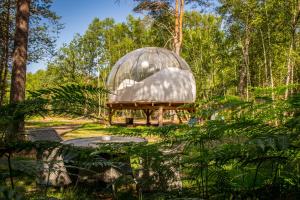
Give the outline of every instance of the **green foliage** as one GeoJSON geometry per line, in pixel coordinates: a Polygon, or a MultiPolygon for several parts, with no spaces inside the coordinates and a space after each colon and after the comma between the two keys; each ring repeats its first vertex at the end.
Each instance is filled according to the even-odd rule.
{"type": "Polygon", "coordinates": [[[93,115],[99,107],[105,105],[99,105],[98,99],[98,95],[108,93],[108,90],[102,88],[94,87],[90,85],[85,86],[72,84],[73,85],[67,85],[54,88],[50,88],[42,89],[32,92],[31,93],[31,98],[36,99],[41,99],[47,101],[48,106],[49,110],[54,114],[62,115],[65,114],[76,116],[97,117],[93,115]]]}
{"type": "Polygon", "coordinates": [[[221,28],[222,19],[211,14],[205,15],[195,11],[185,13],[184,26],[184,36],[182,52],[182,56],[187,61],[191,68],[195,77],[197,89],[197,97],[200,99],[211,97],[211,94],[218,95],[225,95],[227,91],[234,87],[234,78],[230,75],[234,73],[234,69],[227,60],[225,50],[229,47],[225,42],[225,35],[221,28]]]}
{"type": "Polygon", "coordinates": [[[105,87],[105,83],[109,72],[113,64],[121,57],[127,53],[137,48],[149,45],[151,45],[149,38],[150,34],[148,26],[149,22],[145,20],[136,19],[129,15],[126,23],[117,23],[112,19],[109,18],[102,20],[95,18],[89,26],[87,31],[82,35],[77,34],[72,41],[61,48],[51,63],[49,63],[46,72],[45,82],[55,85],[59,85],[71,83],[95,84],[97,80],[97,76],[99,76],[98,85],[105,87]]]}
{"type": "Polygon", "coordinates": [[[0,186],[0,199],[15,200],[20,200],[24,199],[23,192],[24,194],[24,188],[22,188],[20,187],[13,190],[9,188],[0,186]]]}
{"type": "Polygon", "coordinates": [[[42,89],[32,92],[31,91],[31,96],[24,101],[16,104],[8,104],[0,107],[0,125],[1,143],[6,140],[17,139],[17,135],[18,131],[14,129],[14,123],[18,123],[19,119],[27,118],[35,116],[43,116],[51,114],[59,115],[80,116],[84,116],[93,118],[97,118],[102,116],[94,116],[95,111],[100,107],[98,100],[99,94],[104,94],[109,92],[106,89],[95,87],[89,85],[85,86],[72,84],[74,85],[68,85],[55,88],[50,88],[42,89]]]}
{"type": "MultiPolygon", "coordinates": [[[[252,199],[259,198],[264,199],[285,198],[289,195],[296,199],[299,192],[299,144],[299,134],[298,127],[292,125],[297,123],[299,112],[299,95],[295,95],[288,100],[256,100],[246,102],[238,98],[231,96],[224,98],[215,98],[210,101],[204,101],[199,104],[201,112],[197,112],[196,117],[209,118],[211,114],[218,112],[218,116],[213,120],[205,120],[202,125],[194,124],[178,126],[126,128],[110,127],[106,130],[117,135],[137,136],[143,134],[143,136],[159,136],[160,140],[154,143],[130,144],[115,144],[101,145],[96,149],[80,149],[70,146],[65,146],[59,143],[39,142],[32,143],[28,142],[23,143],[15,142],[6,143],[0,152],[7,160],[12,152],[28,152],[33,149],[41,151],[59,148],[59,154],[63,155],[65,164],[68,168],[84,170],[90,174],[97,174],[99,169],[105,169],[112,166],[125,173],[112,183],[117,189],[120,198],[130,185],[136,185],[137,190],[129,192],[134,196],[136,195],[140,198],[147,198],[147,191],[155,191],[157,198],[180,197],[180,193],[175,193],[181,190],[183,196],[196,197],[207,199],[231,198],[252,199]],[[183,188],[171,188],[170,183],[178,183],[179,180],[183,184],[183,188]],[[128,158],[130,158],[131,171],[130,176],[126,175],[128,171],[128,158]],[[278,116],[282,116],[280,121],[278,116]],[[273,115],[277,117],[269,117],[273,115]]],[[[106,90],[89,87],[71,85],[52,89],[45,89],[32,93],[31,100],[46,100],[47,106],[59,107],[61,99],[68,99],[71,103],[81,102],[81,95],[70,96],[66,91],[79,91],[84,90],[84,94],[97,94],[106,90]],[[79,97],[78,101],[70,101],[79,97]]],[[[15,178],[34,177],[37,171],[35,163],[31,159],[13,158],[11,162],[12,173],[3,173],[2,177],[8,180],[10,176],[15,178]]],[[[76,184],[75,191],[68,194],[70,198],[77,199],[72,194],[81,189],[76,184]]],[[[38,112],[28,106],[28,115],[38,112]]],[[[25,107],[18,105],[21,110],[26,111],[25,107]]],[[[90,125],[91,129],[96,128],[90,125]]],[[[89,196],[85,198],[93,198],[89,196]]]]}
{"type": "MultiPolygon", "coordinates": [[[[132,158],[132,165],[134,170],[146,172],[151,170],[151,175],[137,180],[142,192],[151,187],[159,186],[156,190],[168,193],[168,179],[177,180],[172,168],[181,169],[182,181],[189,186],[184,187],[184,191],[190,191],[188,197],[200,197],[205,199],[234,198],[243,199],[247,198],[254,199],[287,198],[290,194],[293,199],[298,197],[299,187],[299,152],[298,131],[290,125],[297,117],[298,94],[286,101],[282,100],[274,101],[262,101],[244,102],[238,98],[231,97],[223,98],[217,98],[202,105],[202,112],[198,112],[203,118],[204,106],[212,112],[219,112],[220,117],[215,120],[208,120],[202,125],[175,127],[169,126],[151,130],[152,134],[156,131],[164,136],[160,142],[146,145],[110,146],[110,153],[124,152],[132,158]],[[289,116],[285,115],[282,120],[268,116],[274,112],[277,117],[281,112],[294,113],[289,116]],[[164,154],[168,150],[173,154],[164,154]],[[141,164],[137,160],[142,160],[145,164],[141,164]]],[[[133,130],[129,129],[122,134],[130,135],[133,130]]],[[[103,147],[99,148],[99,152],[104,151],[103,147]]],[[[128,180],[125,185],[132,182],[128,180]]]]}
{"type": "Polygon", "coordinates": [[[40,89],[45,88],[51,85],[51,83],[45,82],[46,78],[46,71],[42,70],[39,70],[35,73],[27,73],[26,88],[26,90],[31,91],[39,90],[40,89]]]}

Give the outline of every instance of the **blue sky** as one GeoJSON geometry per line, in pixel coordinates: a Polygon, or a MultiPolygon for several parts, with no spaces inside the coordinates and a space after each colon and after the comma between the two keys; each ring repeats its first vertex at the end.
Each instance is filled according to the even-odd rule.
{"type": "MultiPolygon", "coordinates": [[[[133,0],[118,0],[120,1],[112,0],[54,0],[52,8],[58,15],[62,17],[61,21],[65,27],[61,32],[58,39],[57,44],[58,49],[63,43],[67,43],[72,40],[73,36],[77,33],[83,34],[88,26],[92,21],[95,17],[102,19],[109,17],[114,18],[117,22],[121,22],[125,21],[127,16],[130,14],[136,15],[132,11],[134,4],[133,0]]],[[[28,72],[34,72],[40,69],[46,69],[46,61],[41,61],[38,63],[31,63],[28,67],[28,72]]]]}

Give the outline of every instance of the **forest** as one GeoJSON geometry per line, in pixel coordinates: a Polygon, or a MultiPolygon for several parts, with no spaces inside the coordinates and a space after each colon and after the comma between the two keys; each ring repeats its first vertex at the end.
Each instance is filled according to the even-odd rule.
{"type": "MultiPolygon", "coordinates": [[[[300,75],[300,0],[131,0],[133,10],[122,23],[112,16],[102,19],[95,17],[82,34],[76,33],[70,42],[57,47],[57,41],[64,27],[60,14],[51,9],[55,1],[49,0],[0,0],[0,199],[139,199],[177,199],[300,199],[300,93],[299,89],[300,75]],[[124,57],[137,49],[159,47],[183,59],[189,67],[195,82],[195,101],[186,103],[171,112],[160,107],[150,112],[148,107],[117,109],[113,116],[109,99],[115,93],[107,84],[111,74],[124,57]],[[90,137],[143,139],[148,142],[104,142],[91,148],[80,148],[68,141],[90,137]],[[28,72],[28,65],[45,60],[45,66],[35,72],[28,72]],[[50,140],[50,132],[55,129],[60,140],[50,140]],[[166,124],[161,126],[155,122],[165,117],[166,124]],[[123,123],[124,119],[132,119],[134,114],[134,124],[123,123]],[[64,180],[51,180],[54,175],[64,180]],[[44,133],[48,139],[38,140],[44,133]],[[62,133],[58,131],[59,127],[67,130],[62,133]],[[40,136],[31,134],[39,131],[40,136]],[[147,118],[147,124],[140,123],[147,118]],[[111,119],[118,123],[111,124],[111,119]]],[[[141,106],[143,102],[136,101],[133,106],[141,106]]],[[[171,107],[173,102],[167,102],[166,107],[171,107]]],[[[123,107],[127,102],[116,105],[123,107]]],[[[114,1],[116,5],[124,0],[114,1]]]]}

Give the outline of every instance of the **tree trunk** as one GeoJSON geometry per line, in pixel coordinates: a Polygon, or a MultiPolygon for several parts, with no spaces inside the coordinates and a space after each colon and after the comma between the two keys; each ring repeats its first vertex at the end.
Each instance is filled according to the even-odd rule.
{"type": "Polygon", "coordinates": [[[8,0],[7,3],[6,11],[5,28],[6,26],[4,34],[5,36],[4,40],[3,57],[3,59],[2,66],[0,75],[1,79],[0,84],[1,88],[0,99],[0,106],[4,105],[3,104],[4,98],[6,94],[6,86],[8,70],[9,51],[9,45],[10,37],[9,39],[10,31],[10,10],[11,4],[10,0],[8,0]]]}
{"type": "Polygon", "coordinates": [[[243,43],[242,41],[242,47],[243,63],[240,68],[239,71],[239,81],[238,90],[239,94],[241,97],[245,97],[245,95],[248,101],[248,95],[249,69],[249,53],[250,35],[250,30],[248,26],[246,26],[246,35],[244,41],[243,43]]]}
{"type": "MultiPolygon", "coordinates": [[[[4,55],[4,50],[5,52],[4,47],[5,49],[4,45],[5,37],[4,39],[4,34],[0,34],[0,82],[1,80],[3,71],[4,55]]],[[[4,33],[5,31],[5,25],[4,21],[5,21],[3,16],[1,16],[2,13],[0,13],[0,29],[0,33],[4,33]]],[[[4,7],[5,6],[4,2],[0,2],[0,7],[4,7]]]]}
{"type": "Polygon", "coordinates": [[[180,55],[180,52],[182,44],[183,37],[183,33],[182,28],[183,30],[183,25],[184,7],[184,0],[176,0],[175,5],[175,30],[173,42],[174,50],[177,55],[180,55]]]}
{"type": "Polygon", "coordinates": [[[260,28],[260,32],[262,44],[263,52],[264,60],[265,76],[265,81],[263,82],[263,86],[267,86],[269,85],[268,82],[268,69],[267,58],[265,45],[264,38],[263,34],[261,29],[260,28]]]}
{"type": "Polygon", "coordinates": [[[241,97],[244,97],[245,96],[246,80],[247,82],[246,77],[246,75],[247,73],[245,64],[243,63],[240,67],[238,74],[239,72],[239,78],[238,76],[239,80],[238,87],[238,92],[241,97]]]}
{"type": "Polygon", "coordinates": [[[243,35],[241,39],[242,49],[242,55],[243,63],[240,68],[239,71],[239,80],[238,91],[240,96],[244,98],[245,96],[248,102],[249,94],[248,87],[250,82],[250,78],[249,61],[249,53],[250,37],[250,33],[251,29],[249,25],[249,21],[248,16],[246,21],[245,28],[245,34],[243,39],[243,35]]]}
{"type": "Polygon", "coordinates": [[[273,92],[274,84],[272,70],[272,60],[273,56],[271,52],[271,34],[269,22],[269,17],[266,4],[266,0],[264,4],[266,19],[267,17],[267,28],[268,44],[268,59],[269,57],[268,62],[268,71],[269,83],[272,89],[272,100],[276,99],[275,98],[274,91],[273,92]]]}
{"type": "MultiPolygon", "coordinates": [[[[285,83],[287,87],[292,82],[290,81],[294,78],[290,77],[292,76],[292,62],[293,64],[292,58],[292,54],[294,50],[296,38],[296,32],[297,26],[300,16],[300,2],[299,0],[297,7],[297,8],[294,15],[291,23],[292,29],[291,38],[291,42],[288,54],[287,61],[287,72],[286,81],[285,83]]],[[[289,90],[290,89],[286,88],[285,95],[285,99],[287,99],[289,94],[289,90]]]]}
{"type": "MultiPolygon", "coordinates": [[[[293,49],[293,42],[294,44],[293,37],[291,43],[289,50],[287,64],[287,69],[286,84],[287,88],[290,83],[291,76],[292,60],[291,56],[293,49]]],[[[288,98],[289,90],[290,89],[286,88],[285,95],[285,99],[287,99],[288,98]]]]}
{"type": "MultiPolygon", "coordinates": [[[[27,55],[28,37],[29,27],[30,5],[30,0],[17,0],[16,21],[16,28],[14,40],[13,64],[11,82],[11,86],[10,103],[17,103],[25,100],[25,91],[26,73],[27,55]]],[[[24,128],[24,119],[20,119],[19,124],[18,130],[23,132],[24,128]]]]}
{"type": "Polygon", "coordinates": [[[183,24],[184,8],[184,0],[181,0],[180,8],[179,21],[179,29],[178,48],[176,53],[178,54],[176,55],[180,55],[181,45],[182,47],[183,33],[183,24]]]}
{"type": "Polygon", "coordinates": [[[179,55],[178,52],[180,51],[178,42],[179,34],[179,0],[176,0],[175,5],[175,28],[174,33],[173,44],[175,53],[179,55]]]}

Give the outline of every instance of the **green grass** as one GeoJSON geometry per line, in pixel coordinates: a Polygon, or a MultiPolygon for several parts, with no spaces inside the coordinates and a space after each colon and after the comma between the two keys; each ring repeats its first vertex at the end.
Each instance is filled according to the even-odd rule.
{"type": "Polygon", "coordinates": [[[85,123],[80,127],[74,130],[69,132],[65,135],[62,137],[65,139],[69,139],[87,137],[92,137],[106,135],[121,135],[132,136],[143,137],[147,138],[149,142],[153,142],[159,140],[161,136],[154,134],[158,128],[156,127],[149,127],[141,126],[133,127],[113,126],[109,126],[97,123],[85,123]]]}
{"type": "Polygon", "coordinates": [[[86,119],[80,119],[57,117],[53,116],[55,117],[49,116],[51,117],[44,117],[46,118],[40,117],[36,117],[26,120],[26,128],[42,128],[55,126],[70,125],[75,125],[87,123],[93,121],[86,119]]]}
{"type": "Polygon", "coordinates": [[[51,127],[56,126],[69,125],[74,123],[70,122],[56,121],[55,121],[27,121],[26,123],[26,127],[29,128],[40,128],[51,127]]]}
{"type": "MultiPolygon", "coordinates": [[[[161,140],[161,139],[168,130],[168,128],[164,127],[163,128],[154,126],[141,126],[129,127],[117,125],[109,126],[88,120],[80,119],[69,119],[54,117],[49,118],[34,118],[26,121],[26,127],[27,129],[52,127],[63,126],[69,127],[71,129],[67,132],[62,134],[64,140],[87,137],[93,137],[107,135],[123,135],[130,136],[143,137],[147,139],[151,143],[156,142],[161,140]]],[[[177,126],[172,126],[177,128],[178,133],[182,134],[185,127],[184,125],[179,125],[177,126]]]]}

